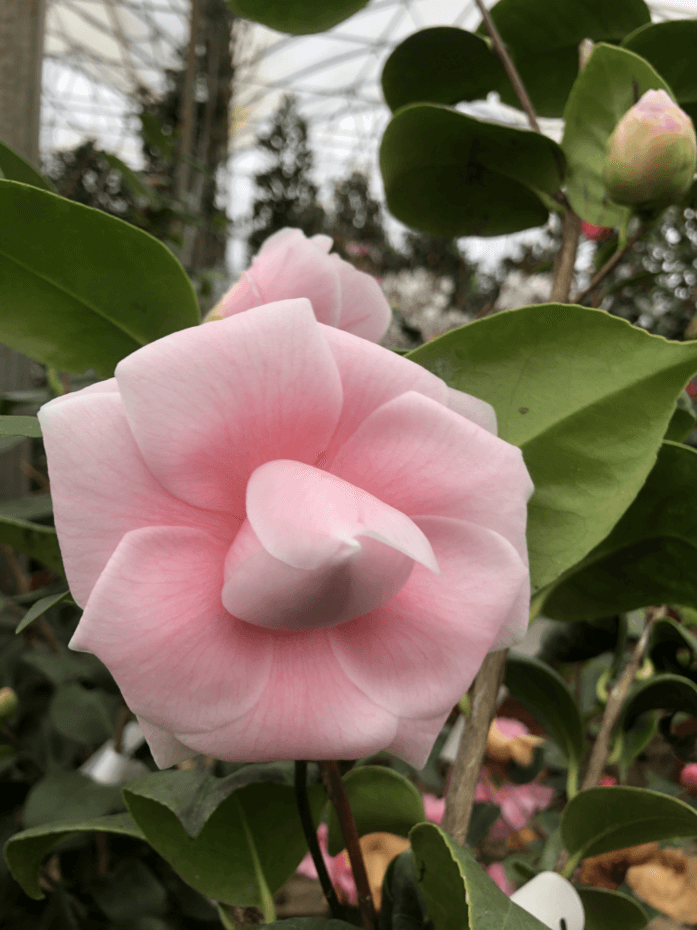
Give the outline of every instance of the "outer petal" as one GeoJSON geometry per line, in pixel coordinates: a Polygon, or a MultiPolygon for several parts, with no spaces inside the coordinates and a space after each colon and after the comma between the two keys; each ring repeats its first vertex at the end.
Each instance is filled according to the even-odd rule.
{"type": "Polygon", "coordinates": [[[188,728],[201,732],[211,731],[241,717],[256,704],[264,691],[271,667],[272,643],[263,631],[230,617],[220,603],[225,545],[201,530],[159,527],[135,530],[124,537],[95,586],[70,647],[94,653],[108,666],[133,713],[197,749],[177,733],[188,728]]]}
{"type": "Polygon", "coordinates": [[[392,315],[390,306],[377,281],[370,275],[355,268],[337,255],[331,255],[328,260],[333,266],[339,278],[341,289],[341,313],[337,324],[340,329],[376,343],[382,339],[389,325],[392,315]]]}
{"type": "Polygon", "coordinates": [[[281,302],[254,309],[222,321],[177,332],[140,349],[119,363],[116,373],[132,431],[150,469],[170,492],[196,506],[219,509],[243,518],[246,483],[253,470],[271,459],[288,458],[313,464],[327,445],[337,422],[342,401],[342,389],[336,366],[307,300],[281,302]]]}
{"type": "Polygon", "coordinates": [[[146,739],[154,759],[160,769],[164,769],[191,758],[197,752],[185,746],[170,733],[141,718],[137,718],[146,739]]]}
{"type": "Polygon", "coordinates": [[[384,348],[359,337],[335,328],[322,327],[322,333],[337,363],[344,392],[344,399],[339,423],[328,447],[326,457],[322,466],[331,469],[331,463],[336,452],[370,414],[387,402],[408,391],[416,391],[447,406],[449,399],[449,390],[443,381],[424,368],[384,348]]]}
{"type": "Polygon", "coordinates": [[[418,393],[408,392],[385,404],[367,417],[337,453],[331,465],[331,471],[408,515],[441,515],[469,521],[492,529],[512,543],[523,559],[527,559],[525,535],[526,515],[525,503],[533,488],[519,450],[443,406],[418,393]]]}
{"type": "MultiPolygon", "coordinates": [[[[430,719],[447,713],[468,689],[501,626],[508,621],[511,610],[516,608],[520,591],[529,591],[528,570],[513,547],[501,536],[478,525],[444,517],[416,517],[415,521],[430,539],[442,573],[438,577],[416,564],[407,584],[390,602],[349,624],[331,629],[329,635],[337,659],[344,673],[375,702],[404,718],[430,719]]],[[[527,623],[527,612],[522,619],[527,623]]]]}
{"type": "Polygon", "coordinates": [[[427,719],[400,719],[398,730],[392,742],[384,748],[388,751],[411,764],[415,769],[422,769],[426,764],[436,739],[449,715],[452,708],[448,708],[446,712],[427,719]]]}
{"type": "Polygon", "coordinates": [[[192,507],[169,494],[156,480],[146,466],[129,428],[119,394],[87,389],[57,399],[42,407],[39,414],[48,460],[55,520],[65,567],[72,594],[80,605],[84,606],[98,578],[123,536],[131,530],[148,526],[186,526],[204,529],[229,544],[237,530],[238,522],[230,516],[192,507]]]}
{"type": "Polygon", "coordinates": [[[391,743],[397,730],[397,721],[393,715],[373,702],[345,676],[334,658],[325,630],[317,630],[299,634],[259,631],[274,642],[273,659],[264,690],[255,707],[246,713],[244,717],[209,732],[193,732],[180,728],[176,735],[182,743],[218,758],[248,762],[305,758],[343,759],[357,758],[377,752],[391,743]]]}
{"type": "Polygon", "coordinates": [[[100,393],[119,393],[117,383],[115,378],[110,378],[93,384],[74,392],[69,392],[54,398],[42,406],[41,410],[52,409],[57,406],[68,400],[72,400],[79,396],[81,397],[89,394],[100,393]]]}
{"type": "Polygon", "coordinates": [[[498,434],[496,413],[490,404],[464,392],[448,387],[447,407],[496,436],[498,434]]]}

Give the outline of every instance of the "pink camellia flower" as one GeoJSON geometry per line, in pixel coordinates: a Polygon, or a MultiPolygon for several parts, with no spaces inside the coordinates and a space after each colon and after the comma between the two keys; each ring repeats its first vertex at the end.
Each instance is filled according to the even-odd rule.
{"type": "Polygon", "coordinates": [[[486,871],[489,876],[504,893],[510,897],[515,890],[515,886],[510,881],[501,862],[495,862],[486,867],[486,871]]]}
{"type": "Polygon", "coordinates": [[[533,489],[519,450],[496,437],[492,407],[454,389],[416,364],[361,338],[317,322],[308,299],[268,304],[218,322],[176,332],[138,350],[119,363],[114,379],[51,401],[39,411],[47,453],[57,531],[72,595],[85,610],[70,646],[97,655],[111,671],[129,707],[137,715],[158,766],[165,767],[199,752],[231,761],[356,758],[386,749],[422,767],[450,709],[467,689],[486,654],[520,637],[527,626],[529,586],[525,541],[526,500],[533,489]]]}
{"type": "Polygon", "coordinates": [[[391,317],[391,309],[376,280],[370,275],[358,270],[335,254],[328,254],[333,240],[324,234],[307,238],[300,229],[285,228],[269,237],[248,269],[208,315],[207,321],[225,318],[261,305],[286,299],[306,297],[311,301],[315,315],[319,322],[338,328],[374,342],[379,342],[387,330],[391,317]]]}
{"type": "Polygon", "coordinates": [[[505,783],[497,787],[492,780],[485,766],[475,789],[475,801],[494,803],[500,807],[501,815],[491,828],[490,837],[497,839],[503,839],[520,830],[526,826],[536,811],[546,809],[554,798],[554,790],[535,781],[525,784],[505,783]]]}
{"type": "Polygon", "coordinates": [[[682,769],[680,775],[680,783],[689,789],[697,789],[697,763],[688,763],[682,769]]]}

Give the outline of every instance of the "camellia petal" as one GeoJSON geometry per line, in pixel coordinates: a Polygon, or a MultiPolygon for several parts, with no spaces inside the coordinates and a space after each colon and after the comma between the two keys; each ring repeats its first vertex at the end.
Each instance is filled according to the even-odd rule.
{"type": "Polygon", "coordinates": [[[140,349],[120,362],[115,372],[133,434],[151,471],[172,494],[198,507],[224,510],[243,518],[247,478],[256,467],[271,459],[292,458],[313,465],[334,431],[342,405],[342,389],[336,365],[326,345],[307,300],[276,302],[213,324],[180,331],[140,349]]]}
{"type": "Polygon", "coordinates": [[[329,259],[338,276],[341,292],[341,310],[338,326],[341,330],[351,333],[361,338],[376,342],[380,341],[388,328],[391,318],[391,309],[377,281],[370,275],[360,271],[341,259],[336,255],[330,255],[329,259]]]}

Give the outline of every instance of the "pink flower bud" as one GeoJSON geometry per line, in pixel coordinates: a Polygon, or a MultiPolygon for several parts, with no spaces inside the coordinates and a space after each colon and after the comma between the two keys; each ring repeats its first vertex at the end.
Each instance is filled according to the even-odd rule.
{"type": "Polygon", "coordinates": [[[608,238],[612,235],[613,229],[581,221],[580,227],[582,232],[586,239],[593,241],[598,240],[604,240],[608,238]]]}
{"type": "Polygon", "coordinates": [[[688,115],[675,104],[664,90],[646,92],[635,106],[625,113],[616,126],[607,143],[604,179],[609,196],[617,203],[642,210],[661,209],[680,200],[690,186],[694,175],[697,158],[697,142],[693,125],[688,115]]]}

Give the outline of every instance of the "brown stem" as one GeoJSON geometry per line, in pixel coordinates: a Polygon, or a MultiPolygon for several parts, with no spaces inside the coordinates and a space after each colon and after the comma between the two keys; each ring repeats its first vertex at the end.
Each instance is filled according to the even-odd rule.
{"type": "Polygon", "coordinates": [[[580,219],[568,206],[565,210],[562,222],[562,240],[560,249],[555,259],[552,289],[550,297],[550,301],[565,303],[569,302],[571,287],[573,282],[575,262],[578,246],[580,230],[580,219]]]}
{"type": "Polygon", "coordinates": [[[445,811],[442,825],[444,830],[450,834],[461,846],[465,845],[474,802],[475,791],[485,754],[488,732],[495,713],[497,697],[504,675],[507,656],[507,649],[489,654],[484,661],[475,680],[471,697],[471,712],[464,729],[453,768],[447,794],[445,811]]]}
{"type": "Polygon", "coordinates": [[[665,614],[665,607],[651,609],[645,628],[633,651],[632,655],[624,669],[617,684],[610,690],[599,732],[595,740],[581,788],[583,790],[596,786],[604,770],[610,750],[610,742],[612,731],[619,717],[623,706],[641,663],[651,630],[655,621],[665,614]]]}
{"type": "MultiPolygon", "coordinates": [[[[633,651],[631,658],[627,663],[617,683],[610,691],[598,734],[593,745],[586,773],[580,790],[586,790],[597,785],[601,777],[609,756],[611,735],[641,663],[651,630],[655,621],[665,614],[665,607],[650,609],[645,628],[633,651]]],[[[554,872],[562,872],[570,859],[567,850],[562,850],[555,865],[554,872]]]]}
{"type": "Polygon", "coordinates": [[[615,251],[611,257],[591,279],[590,284],[583,290],[576,294],[573,300],[574,303],[579,304],[591,294],[597,286],[620,262],[646,231],[645,225],[641,225],[629,239],[624,247],[615,251]]]}
{"type": "Polygon", "coordinates": [[[198,39],[199,23],[199,0],[191,0],[189,27],[189,38],[183,91],[179,113],[179,128],[180,132],[178,158],[175,173],[174,196],[181,201],[187,193],[193,140],[196,74],[197,72],[197,58],[196,51],[198,39]]]}
{"type": "Polygon", "coordinates": [[[127,723],[132,719],[133,715],[127,705],[122,700],[117,716],[114,733],[114,750],[120,753],[122,749],[122,743],[124,730],[127,723]]]}
{"type": "Polygon", "coordinates": [[[475,0],[492,41],[495,50],[500,59],[522,108],[528,117],[531,126],[535,131],[541,132],[532,103],[512,60],[508,53],[498,30],[482,0],[475,0]]]}
{"type": "Polygon", "coordinates": [[[357,891],[358,904],[365,930],[375,930],[376,918],[368,879],[354,819],[344,787],[338,765],[336,761],[324,761],[319,763],[321,777],[330,800],[336,811],[346,846],[357,891]]]}

